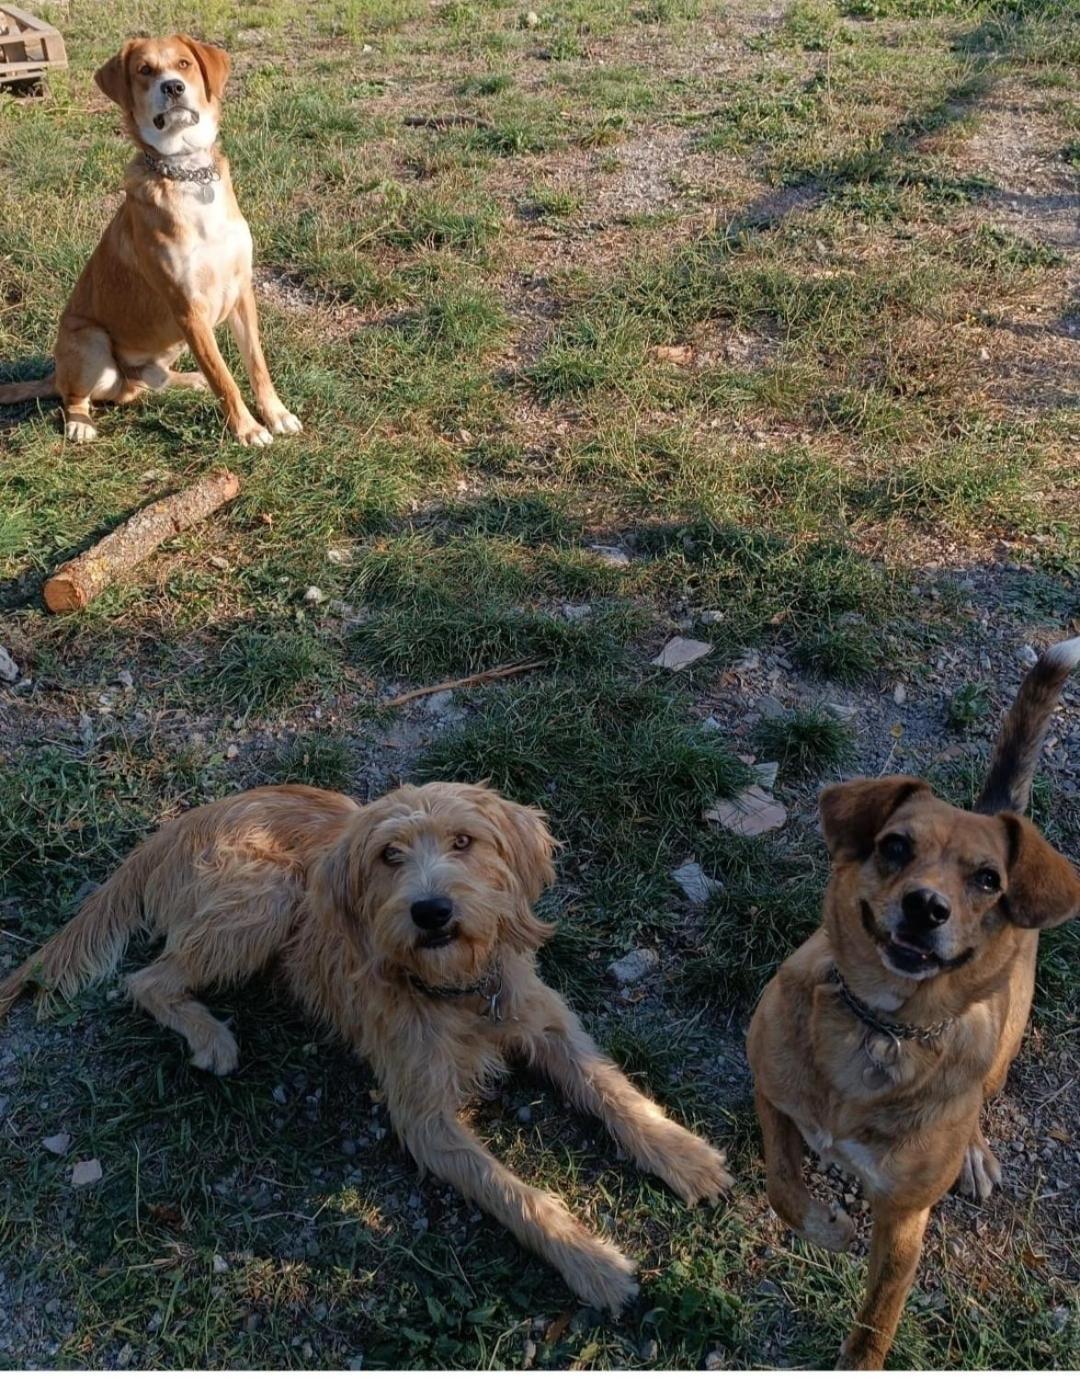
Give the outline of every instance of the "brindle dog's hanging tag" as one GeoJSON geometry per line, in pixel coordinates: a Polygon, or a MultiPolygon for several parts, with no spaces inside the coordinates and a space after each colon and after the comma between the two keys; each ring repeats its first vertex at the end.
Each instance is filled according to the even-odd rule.
{"type": "Polygon", "coordinates": [[[863,1083],[872,1090],[883,1088],[894,1080],[901,1050],[899,1040],[887,1033],[870,1030],[863,1041],[864,1051],[869,1061],[869,1065],[863,1072],[863,1083]]]}

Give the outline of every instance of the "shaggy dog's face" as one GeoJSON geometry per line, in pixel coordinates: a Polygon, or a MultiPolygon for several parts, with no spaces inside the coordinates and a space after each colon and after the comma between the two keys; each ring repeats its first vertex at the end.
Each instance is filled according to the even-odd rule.
{"type": "Polygon", "coordinates": [[[1080,909],[1080,881],[1070,863],[1048,844],[1029,821],[1011,813],[988,816],[961,810],[935,798],[924,782],[902,776],[830,786],[820,799],[823,827],[834,865],[831,893],[849,951],[878,960],[890,973],[920,982],[976,964],[1005,926],[1046,927],[1062,922],[1080,909]]]}
{"type": "Polygon", "coordinates": [[[404,787],[364,808],[331,859],[335,902],[355,937],[387,965],[408,971],[431,985],[461,985],[483,973],[500,943],[520,949],[536,949],[551,930],[532,915],[532,905],[554,877],[551,861],[554,843],[539,812],[513,803],[482,787],[438,783],[421,787],[404,787]]]}
{"type": "Polygon", "coordinates": [[[124,110],[129,134],[164,157],[175,157],[207,150],[216,142],[220,120],[220,102],[229,72],[230,60],[223,50],[179,34],[168,38],[131,40],[94,75],[98,86],[124,110]]]}

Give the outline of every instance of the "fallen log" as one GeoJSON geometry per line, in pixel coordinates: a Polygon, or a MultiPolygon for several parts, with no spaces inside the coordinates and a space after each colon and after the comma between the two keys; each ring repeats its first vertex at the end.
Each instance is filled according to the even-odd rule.
{"type": "Polygon", "coordinates": [[[122,573],[138,564],[162,543],[205,518],[238,494],[241,483],[235,474],[223,469],[206,476],[190,487],[152,503],[137,512],[119,527],[84,553],[61,566],[45,583],[43,592],[46,605],[54,614],[82,609],[122,573]]]}

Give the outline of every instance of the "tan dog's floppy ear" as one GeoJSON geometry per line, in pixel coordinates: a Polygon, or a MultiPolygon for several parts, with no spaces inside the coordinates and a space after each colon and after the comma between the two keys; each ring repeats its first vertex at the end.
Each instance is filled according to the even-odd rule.
{"type": "Polygon", "coordinates": [[[925,782],[909,776],[891,776],[875,779],[862,778],[827,787],[820,796],[819,809],[824,837],[831,859],[845,861],[864,860],[872,851],[875,838],[891,815],[913,794],[930,791],[925,782]]]}
{"type": "Polygon", "coordinates": [[[540,810],[504,799],[494,792],[485,790],[486,799],[483,807],[498,829],[498,848],[509,864],[518,885],[517,902],[504,918],[504,939],[513,947],[523,950],[535,950],[553,934],[554,927],[537,919],[531,908],[554,879],[553,857],[557,844],[546,825],[545,816],[540,810]]]}
{"type": "Polygon", "coordinates": [[[131,45],[130,39],[123,46],[118,54],[113,57],[94,73],[94,81],[107,97],[126,110],[131,109],[131,88],[127,60],[131,45]]]}
{"type": "Polygon", "coordinates": [[[184,44],[192,51],[200,68],[208,97],[219,100],[222,98],[228,79],[231,67],[231,60],[225,49],[200,42],[184,34],[176,34],[175,40],[184,44]]]}
{"type": "Polygon", "coordinates": [[[1072,863],[1050,845],[1028,819],[1013,813],[1004,813],[998,816],[1005,829],[1009,845],[1009,858],[1007,888],[1000,907],[1011,922],[1022,928],[1053,928],[1080,914],[1080,875],[1072,863]]]}

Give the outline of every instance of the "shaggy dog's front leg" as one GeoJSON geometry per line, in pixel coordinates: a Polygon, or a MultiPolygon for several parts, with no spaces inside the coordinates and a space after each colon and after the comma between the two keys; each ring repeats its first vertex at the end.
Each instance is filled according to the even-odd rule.
{"type": "Polygon", "coordinates": [[[451,1184],[512,1231],[520,1242],[556,1268],[576,1295],[593,1306],[610,1309],[615,1314],[638,1292],[634,1279],[635,1265],[614,1247],[589,1233],[554,1195],[532,1187],[513,1175],[458,1119],[442,1114],[399,1125],[403,1138],[420,1166],[451,1184]]]}
{"type": "Polygon", "coordinates": [[[689,1206],[703,1199],[711,1202],[733,1185],[721,1152],[668,1118],[661,1108],[638,1090],[610,1059],[604,1056],[563,1001],[549,990],[545,994],[544,1031],[532,1045],[533,1062],[580,1108],[596,1115],[639,1167],[662,1178],[689,1206]]]}

